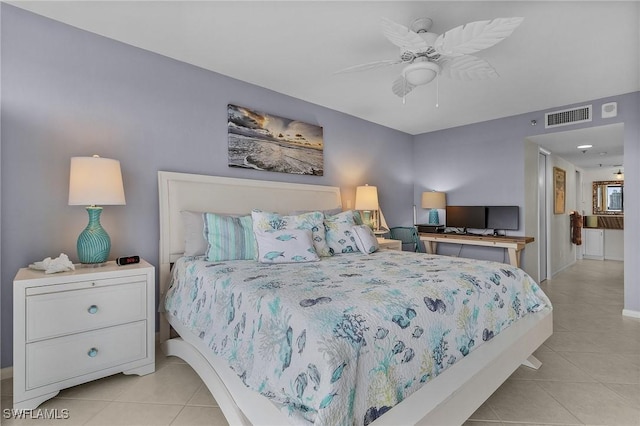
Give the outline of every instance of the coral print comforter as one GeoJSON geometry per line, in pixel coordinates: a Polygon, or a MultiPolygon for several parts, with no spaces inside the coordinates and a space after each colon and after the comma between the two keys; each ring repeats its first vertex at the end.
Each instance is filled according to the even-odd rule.
{"type": "Polygon", "coordinates": [[[166,311],[177,321],[188,327],[217,355],[224,358],[248,387],[261,393],[282,407],[294,423],[313,423],[319,425],[337,425],[368,424],[483,343],[491,339],[515,321],[529,313],[552,308],[548,298],[525,272],[506,264],[387,250],[370,255],[358,254],[338,255],[313,263],[267,265],[247,260],[212,263],[196,258],[182,258],[174,266],[173,281],[165,302],[166,311]]]}

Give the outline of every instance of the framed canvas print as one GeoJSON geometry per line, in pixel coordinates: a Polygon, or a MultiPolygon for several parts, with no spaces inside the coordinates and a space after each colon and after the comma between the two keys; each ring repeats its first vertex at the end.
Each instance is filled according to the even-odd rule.
{"type": "Polygon", "coordinates": [[[566,172],[562,169],[554,166],[553,170],[554,194],[554,214],[565,214],[565,202],[566,180],[566,172]]]}
{"type": "Polygon", "coordinates": [[[323,176],[323,127],[252,110],[248,108],[229,104],[228,109],[228,163],[230,167],[235,167],[287,173],[323,176]]]}

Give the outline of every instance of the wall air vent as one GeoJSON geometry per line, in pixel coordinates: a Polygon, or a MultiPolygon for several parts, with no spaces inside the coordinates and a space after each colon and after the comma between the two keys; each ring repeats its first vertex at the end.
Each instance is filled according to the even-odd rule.
{"type": "Polygon", "coordinates": [[[563,110],[545,114],[545,128],[552,128],[562,126],[570,125],[592,121],[592,105],[587,105],[581,107],[563,110]]]}

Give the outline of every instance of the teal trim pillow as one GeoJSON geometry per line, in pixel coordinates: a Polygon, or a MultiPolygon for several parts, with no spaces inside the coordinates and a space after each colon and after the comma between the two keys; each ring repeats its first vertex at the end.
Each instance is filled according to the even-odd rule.
{"type": "Polygon", "coordinates": [[[332,254],[353,253],[359,251],[352,230],[353,226],[356,225],[353,211],[349,210],[330,216],[325,216],[324,222],[326,238],[327,243],[332,254]]]}
{"type": "Polygon", "coordinates": [[[251,216],[243,216],[239,217],[220,215],[213,213],[204,213],[204,234],[207,240],[208,244],[206,255],[206,261],[245,260],[255,260],[257,257],[257,250],[255,237],[253,231],[253,222],[251,216]]]}
{"type": "Polygon", "coordinates": [[[312,234],[311,230],[301,229],[283,229],[279,230],[272,230],[258,231],[255,233],[258,249],[258,261],[262,263],[298,263],[319,261],[320,259],[313,245],[312,234]]]}
{"type": "Polygon", "coordinates": [[[313,244],[318,255],[326,257],[331,256],[331,252],[325,238],[324,218],[324,214],[318,211],[289,216],[285,216],[275,213],[265,212],[258,210],[253,210],[252,215],[254,232],[271,230],[292,229],[304,229],[312,231],[313,244]]]}

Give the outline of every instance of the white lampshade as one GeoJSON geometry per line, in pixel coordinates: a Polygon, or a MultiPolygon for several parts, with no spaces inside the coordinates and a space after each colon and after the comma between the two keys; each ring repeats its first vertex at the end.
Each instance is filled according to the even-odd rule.
{"type": "Polygon", "coordinates": [[[356,188],[355,207],[356,210],[367,211],[378,210],[379,206],[378,201],[377,187],[373,186],[365,185],[367,186],[359,186],[356,188]]]}
{"type": "Polygon", "coordinates": [[[446,206],[446,194],[443,192],[430,191],[432,192],[423,192],[422,194],[421,207],[427,209],[444,209],[446,206]]]}
{"type": "Polygon", "coordinates": [[[103,158],[96,155],[92,157],[71,157],[68,205],[126,205],[120,163],[118,160],[103,158]]]}
{"type": "Polygon", "coordinates": [[[415,86],[429,83],[437,76],[440,71],[440,66],[435,63],[426,61],[424,62],[415,62],[405,67],[403,71],[403,75],[407,82],[415,86]]]}

